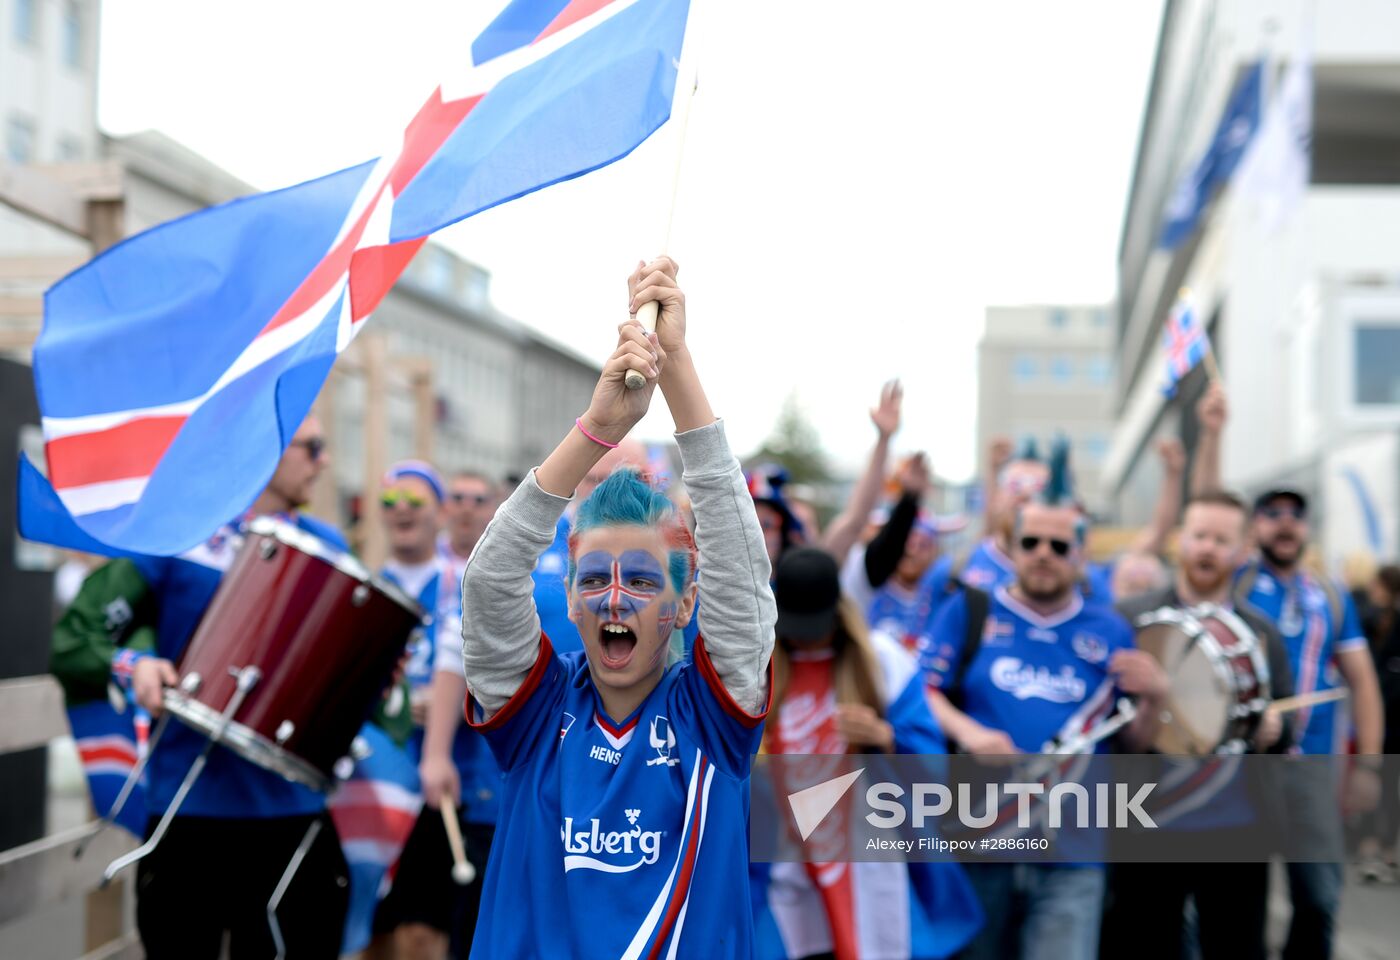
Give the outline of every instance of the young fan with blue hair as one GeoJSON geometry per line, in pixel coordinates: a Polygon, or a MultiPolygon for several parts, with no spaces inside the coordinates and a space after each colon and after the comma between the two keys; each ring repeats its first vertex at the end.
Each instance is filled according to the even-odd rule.
{"type": "Polygon", "coordinates": [[[746,877],[749,760],[759,745],[770,694],[769,666],[776,617],[767,554],[742,471],[706,398],[685,339],[686,315],[673,261],[663,258],[638,268],[630,278],[631,310],[654,300],[661,308],[655,335],[633,321],[624,324],[588,407],[557,447],[498,510],[463,577],[463,659],[470,695],[466,718],[485,735],[506,777],[503,799],[472,957],[749,956],[754,942],[746,877]],[[531,569],[555,536],[557,522],[591,467],[643,417],[658,383],[671,410],[696,526],[694,540],[674,507],[631,470],[614,473],[580,506],[570,533],[567,572],[569,611],[585,650],[558,656],[543,631],[532,598],[531,569]],[[704,570],[705,603],[691,661],[676,664],[672,636],[696,610],[696,561],[704,570]],[[624,386],[629,370],[646,378],[641,390],[624,386]]]}

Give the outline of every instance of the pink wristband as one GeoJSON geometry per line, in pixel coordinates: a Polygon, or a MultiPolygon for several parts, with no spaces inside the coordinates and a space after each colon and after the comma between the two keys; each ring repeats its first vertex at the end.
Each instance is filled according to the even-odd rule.
{"type": "Polygon", "coordinates": [[[581,417],[576,419],[575,423],[580,432],[588,439],[600,445],[610,449],[614,449],[618,447],[619,443],[610,443],[597,437],[592,434],[581,424],[581,417]]]}

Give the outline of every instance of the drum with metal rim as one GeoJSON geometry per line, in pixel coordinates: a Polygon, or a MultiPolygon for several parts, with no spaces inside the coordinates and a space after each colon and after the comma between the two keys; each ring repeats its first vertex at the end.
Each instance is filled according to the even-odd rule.
{"type": "Polygon", "coordinates": [[[1168,607],[1142,615],[1136,620],[1138,646],[1159,661],[1167,675],[1169,688],[1161,729],[1152,746],[1165,754],[1196,756],[1243,751],[1269,699],[1269,671],[1261,641],[1241,618],[1226,608],[1214,605],[1202,605],[1186,610],[1168,607]]]}
{"type": "Polygon", "coordinates": [[[245,542],[180,660],[181,684],[165,691],[164,707],[182,722],[212,737],[253,763],[322,792],[334,785],[336,764],[348,755],[359,729],[387,687],[410,634],[423,618],[418,605],[394,585],[370,573],[361,563],[292,524],[262,516],[250,522],[245,542]],[[227,723],[221,717],[233,698],[239,673],[255,679],[227,723]]]}

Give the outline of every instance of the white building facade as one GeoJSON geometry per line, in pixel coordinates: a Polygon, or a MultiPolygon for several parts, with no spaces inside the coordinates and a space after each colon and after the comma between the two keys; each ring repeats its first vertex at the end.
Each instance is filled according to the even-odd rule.
{"type": "Polygon", "coordinates": [[[1231,401],[1231,424],[1222,454],[1225,484],[1252,495],[1279,481],[1294,484],[1313,494],[1328,537],[1325,547],[1329,562],[1358,547],[1394,557],[1400,509],[1395,464],[1382,470],[1375,442],[1391,443],[1400,427],[1400,6],[1375,0],[1262,0],[1250,3],[1167,2],[1120,248],[1117,426],[1102,478],[1125,523],[1145,521],[1161,478],[1150,444],[1155,435],[1182,433],[1190,447],[1196,434],[1193,405],[1205,386],[1206,372],[1198,368],[1170,401],[1161,391],[1165,367],[1163,320],[1184,286],[1208,326],[1231,401]],[[1191,237],[1172,252],[1157,245],[1171,189],[1206,150],[1237,78],[1262,55],[1269,55],[1266,88],[1275,92],[1282,67],[1310,48],[1314,81],[1311,172],[1306,190],[1281,221],[1261,215],[1260,201],[1237,180],[1224,186],[1191,237]]]}
{"type": "Polygon", "coordinates": [[[978,347],[979,376],[977,422],[978,475],[986,476],[989,443],[996,437],[1010,438],[1018,447],[1027,439],[1034,439],[1044,457],[1057,436],[1070,441],[1076,493],[1094,513],[1101,515],[1107,505],[1098,476],[1112,436],[1113,333],[1110,310],[1105,306],[996,306],[987,308],[985,333],[978,347]]]}

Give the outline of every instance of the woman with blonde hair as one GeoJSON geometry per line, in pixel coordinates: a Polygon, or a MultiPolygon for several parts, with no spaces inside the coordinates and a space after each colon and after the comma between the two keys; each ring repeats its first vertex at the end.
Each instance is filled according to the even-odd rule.
{"type": "MultiPolygon", "coordinates": [[[[773,700],[762,749],[766,754],[810,758],[800,762],[802,783],[823,778],[819,757],[861,753],[941,754],[946,742],[928,708],[917,664],[895,639],[881,632],[870,632],[856,605],[841,594],[836,560],[817,548],[793,548],[781,557],[773,584],[778,613],[773,661],[773,700]]],[[[981,925],[981,912],[959,865],[952,863],[849,863],[840,817],[828,816],[804,842],[805,863],[754,864],[751,870],[755,891],[757,957],[766,958],[902,958],[947,957],[961,948],[981,925]]]]}

